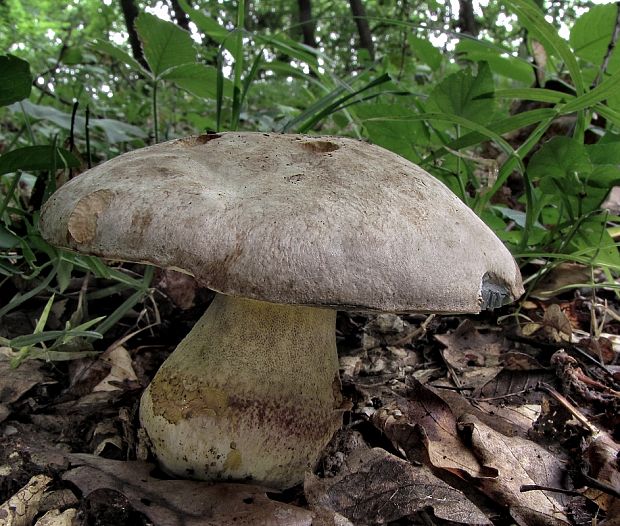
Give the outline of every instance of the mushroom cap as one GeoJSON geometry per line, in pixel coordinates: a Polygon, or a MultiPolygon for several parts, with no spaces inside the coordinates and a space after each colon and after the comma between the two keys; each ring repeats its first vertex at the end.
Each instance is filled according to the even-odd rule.
{"type": "Polygon", "coordinates": [[[123,154],[72,179],[51,196],[42,210],[40,225],[43,237],[56,246],[110,259],[144,262],[188,272],[204,285],[221,293],[277,303],[322,306],[340,309],[409,312],[476,312],[512,301],[523,293],[520,272],[510,253],[488,227],[442,183],[416,165],[382,148],[349,138],[233,132],[195,136],[163,143],[123,154]]]}

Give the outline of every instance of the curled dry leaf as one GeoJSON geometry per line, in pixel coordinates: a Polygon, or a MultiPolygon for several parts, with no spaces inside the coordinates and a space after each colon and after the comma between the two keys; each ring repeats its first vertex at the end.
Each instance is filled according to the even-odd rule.
{"type": "Polygon", "coordinates": [[[344,524],[332,512],[331,523],[324,513],[316,513],[290,505],[270,500],[266,495],[266,489],[258,486],[227,483],[214,484],[187,480],[162,480],[150,476],[153,466],[143,462],[120,462],[82,454],[69,456],[76,467],[66,472],[62,477],[78,486],[85,496],[101,489],[121,493],[137,511],[145,515],[156,526],[239,526],[260,524],[266,526],[322,526],[344,524]]]}
{"type": "MultiPolygon", "coordinates": [[[[613,440],[607,433],[600,432],[597,436],[590,441],[587,447],[586,456],[589,469],[588,475],[610,488],[620,490],[620,445],[613,440]]],[[[615,506],[620,509],[619,499],[597,488],[588,488],[585,493],[587,497],[596,502],[597,505],[609,513],[610,509],[615,506]]]]}
{"type": "Polygon", "coordinates": [[[459,374],[463,384],[469,387],[480,387],[498,374],[501,369],[499,357],[501,351],[508,348],[506,341],[500,334],[493,332],[481,333],[470,320],[464,320],[455,331],[449,334],[435,335],[436,339],[446,347],[442,352],[443,359],[459,374]]]}
{"type": "MultiPolygon", "coordinates": [[[[11,414],[10,405],[18,400],[35,386],[40,384],[51,383],[43,371],[41,362],[34,360],[28,360],[24,362],[17,368],[11,367],[9,359],[6,354],[0,353],[0,422],[11,414]]],[[[6,349],[8,354],[11,350],[5,347],[0,349],[6,349]]]]}
{"type": "Polygon", "coordinates": [[[56,509],[46,512],[35,524],[35,526],[73,526],[78,524],[77,519],[77,510],[73,508],[70,508],[62,512],[56,509]]]}
{"type": "Polygon", "coordinates": [[[0,506],[0,523],[4,526],[31,526],[33,519],[39,512],[39,505],[47,487],[52,481],[50,477],[43,475],[38,475],[31,478],[27,484],[23,487],[14,495],[0,506]]]}
{"type": "Polygon", "coordinates": [[[380,448],[367,449],[363,448],[354,452],[347,460],[345,469],[336,477],[329,479],[320,479],[312,475],[308,475],[305,482],[305,491],[306,497],[311,505],[326,508],[345,516],[357,525],[389,523],[412,515],[421,510],[432,508],[436,517],[462,524],[474,525],[486,525],[491,523],[481,511],[461,493],[433,475],[429,469],[423,466],[414,466],[408,462],[393,455],[380,448]]]}
{"type": "Polygon", "coordinates": [[[405,451],[409,459],[420,458],[420,448],[423,444],[429,460],[433,466],[444,469],[462,477],[464,473],[473,477],[483,476],[483,471],[478,461],[461,440],[458,434],[456,420],[449,406],[441,398],[418,382],[414,382],[411,387],[405,390],[404,396],[391,393],[383,397],[385,405],[373,415],[372,423],[397,447],[405,451]]]}
{"type": "Polygon", "coordinates": [[[107,376],[102,380],[93,388],[93,392],[102,391],[115,391],[121,389],[120,385],[127,381],[137,381],[137,377],[134,371],[132,363],[132,359],[126,348],[120,345],[107,349],[101,357],[101,359],[110,365],[111,369],[107,376]]]}
{"type": "Polygon", "coordinates": [[[459,427],[470,439],[472,449],[483,465],[496,471],[496,477],[480,478],[477,482],[478,487],[490,497],[508,508],[512,516],[520,526],[564,526],[570,524],[563,510],[563,497],[559,494],[539,490],[520,492],[523,485],[537,485],[554,488],[563,489],[562,481],[565,473],[564,463],[543,448],[532,442],[518,437],[508,437],[495,431],[472,416],[460,419],[459,427]]]}

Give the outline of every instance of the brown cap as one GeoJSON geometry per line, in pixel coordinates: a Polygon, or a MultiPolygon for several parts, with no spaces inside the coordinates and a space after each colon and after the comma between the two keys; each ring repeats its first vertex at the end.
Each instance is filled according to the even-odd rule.
{"type": "Polygon", "coordinates": [[[233,132],[198,136],[167,142],[121,155],[69,181],[48,200],[41,213],[41,230],[44,238],[55,245],[112,259],[146,262],[191,273],[204,285],[219,292],[277,303],[328,306],[336,309],[443,312],[476,312],[512,301],[524,292],[519,271],[510,253],[488,227],[444,185],[416,165],[380,147],[347,138],[233,132]]]}

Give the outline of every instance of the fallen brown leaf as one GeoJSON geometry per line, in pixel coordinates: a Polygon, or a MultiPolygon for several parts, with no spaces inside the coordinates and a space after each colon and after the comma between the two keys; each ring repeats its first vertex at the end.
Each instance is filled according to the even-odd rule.
{"type": "Polygon", "coordinates": [[[63,478],[77,485],[85,496],[100,490],[114,491],[124,496],[135,510],[145,515],[157,526],[239,526],[260,524],[266,526],[309,526],[346,525],[340,518],[331,513],[331,523],[324,513],[314,512],[272,500],[267,497],[265,488],[251,485],[224,483],[213,484],[205,482],[185,480],[163,480],[149,476],[154,466],[140,461],[127,462],[110,460],[83,454],[74,454],[69,457],[75,466],[64,474],[63,478]]]}
{"type": "Polygon", "coordinates": [[[464,473],[473,477],[485,476],[479,462],[460,439],[455,418],[449,406],[437,395],[417,381],[412,381],[412,385],[406,389],[402,396],[392,392],[383,397],[385,405],[375,413],[372,419],[373,424],[386,435],[395,446],[405,452],[410,460],[419,458],[421,446],[425,448],[429,460],[433,466],[447,470],[462,477],[464,473]]]}
{"type": "MultiPolygon", "coordinates": [[[[16,402],[37,385],[53,383],[42,370],[42,363],[36,360],[29,360],[25,361],[17,368],[11,367],[9,357],[5,354],[0,353],[0,422],[6,419],[11,413],[10,405],[16,402]]],[[[0,350],[5,349],[10,352],[10,348],[0,348],[0,350]]]]}
{"type": "Polygon", "coordinates": [[[563,510],[563,496],[541,490],[521,492],[521,487],[527,485],[537,485],[554,488],[564,489],[562,482],[565,472],[564,463],[543,448],[532,442],[518,437],[508,437],[493,430],[474,417],[462,417],[459,423],[459,428],[470,439],[472,450],[484,466],[495,471],[496,477],[479,478],[476,483],[487,495],[508,508],[512,516],[519,525],[528,526],[562,526],[570,524],[563,510]]]}
{"type": "Polygon", "coordinates": [[[330,479],[320,479],[313,475],[308,475],[304,486],[306,497],[311,505],[326,508],[345,516],[356,525],[375,524],[383,524],[405,518],[430,507],[436,517],[462,524],[474,525],[486,525],[491,523],[481,511],[461,493],[433,475],[429,469],[423,466],[416,466],[379,448],[367,449],[363,448],[354,452],[347,458],[346,466],[338,476],[330,479]]]}
{"type": "Polygon", "coordinates": [[[481,333],[470,320],[464,320],[454,332],[447,334],[435,335],[436,339],[445,346],[442,355],[445,361],[453,370],[457,372],[463,386],[472,387],[478,387],[486,383],[501,371],[500,358],[501,351],[508,348],[506,341],[500,334],[493,332],[481,333]]]}

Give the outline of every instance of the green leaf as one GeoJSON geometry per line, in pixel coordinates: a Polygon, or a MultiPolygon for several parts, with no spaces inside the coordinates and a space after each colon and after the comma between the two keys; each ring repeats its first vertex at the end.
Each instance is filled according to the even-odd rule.
{"type": "Polygon", "coordinates": [[[597,103],[608,98],[609,97],[617,94],[620,87],[620,70],[611,76],[607,78],[593,89],[570,101],[560,110],[562,114],[566,114],[582,110],[593,106],[597,103]]]}
{"type": "MultiPolygon", "coordinates": [[[[133,140],[146,138],[147,134],[137,127],[127,123],[112,119],[90,119],[89,124],[90,128],[99,128],[105,133],[107,141],[111,143],[124,142],[133,140]]],[[[66,130],[71,130],[71,114],[63,112],[55,108],[48,106],[34,104],[27,100],[22,103],[24,111],[30,116],[35,119],[47,120],[66,130]]],[[[77,115],[74,122],[75,130],[83,130],[85,127],[85,118],[81,116],[77,115]]]]}
{"type": "Polygon", "coordinates": [[[315,68],[318,66],[317,55],[320,54],[318,51],[303,45],[283,35],[273,36],[265,36],[256,34],[254,36],[258,42],[268,45],[291,58],[307,63],[310,67],[315,68]]]}
{"type": "Polygon", "coordinates": [[[542,180],[548,178],[576,182],[585,179],[592,171],[592,164],[583,144],[573,139],[559,136],[552,139],[543,145],[539,151],[532,156],[527,168],[528,174],[532,180],[542,180]]]}
{"type": "Polygon", "coordinates": [[[194,8],[185,0],[179,0],[180,5],[189,17],[196,25],[200,31],[204,32],[210,38],[220,44],[234,56],[236,56],[237,44],[235,38],[228,38],[231,32],[224,27],[220,26],[213,16],[210,16],[194,8]]]}
{"type": "Polygon", "coordinates": [[[505,89],[496,90],[494,94],[497,99],[518,99],[541,102],[554,103],[566,103],[567,101],[571,101],[576,98],[572,95],[558,91],[540,88],[509,88],[505,89]]]}
{"type": "Polygon", "coordinates": [[[89,47],[94,51],[106,54],[131,67],[135,70],[140,72],[147,77],[151,77],[151,73],[145,70],[143,66],[129,54],[122,49],[105,40],[98,39],[89,47]]]}
{"type": "Polygon", "coordinates": [[[33,78],[30,72],[30,67],[29,63],[19,58],[9,54],[10,55],[0,55],[0,79],[2,79],[0,83],[0,106],[6,106],[14,103],[29,97],[32,86],[33,78]]]}
{"type": "Polygon", "coordinates": [[[184,64],[195,62],[196,54],[191,35],[174,23],[162,20],[155,16],[148,13],[142,12],[136,19],[135,26],[143,46],[144,55],[154,78],[160,78],[163,73],[170,68],[184,64]]]}
{"type": "Polygon", "coordinates": [[[409,45],[414,55],[430,67],[433,71],[437,70],[441,66],[442,58],[442,54],[432,43],[427,40],[419,38],[411,33],[408,37],[409,45]]]}
{"type": "MultiPolygon", "coordinates": [[[[569,41],[577,56],[589,62],[598,67],[602,62],[610,44],[616,21],[618,8],[615,3],[593,6],[576,20],[571,31],[569,41]]],[[[620,55],[615,48],[607,68],[608,73],[613,73],[620,69],[620,55]]]]}
{"type": "Polygon", "coordinates": [[[501,49],[489,42],[475,40],[468,38],[464,38],[455,46],[455,51],[457,55],[473,62],[477,62],[484,61],[488,63],[492,71],[499,75],[519,81],[528,84],[532,84],[534,77],[533,68],[527,61],[510,55],[506,50],[501,49]]]}
{"type": "Polygon", "coordinates": [[[10,151],[0,157],[0,175],[15,172],[19,170],[28,171],[50,170],[54,167],[61,168],[65,167],[74,168],[79,167],[80,163],[78,159],[71,153],[67,150],[49,145],[40,145],[20,148],[10,151]]]}
{"type": "Polygon", "coordinates": [[[352,107],[353,112],[364,124],[368,137],[372,143],[376,144],[396,153],[414,162],[419,162],[420,158],[416,148],[428,142],[428,136],[423,121],[405,120],[381,120],[375,121],[370,119],[376,118],[380,119],[394,117],[411,117],[416,114],[404,105],[376,103],[378,104],[359,104],[352,107]]]}
{"type": "Polygon", "coordinates": [[[431,93],[428,103],[432,112],[433,105],[442,113],[455,115],[480,124],[485,124],[491,121],[496,103],[493,97],[494,85],[491,71],[487,63],[481,62],[478,68],[478,73],[474,76],[470,70],[463,70],[450,75],[436,86],[431,93]]]}
{"type": "Polygon", "coordinates": [[[15,247],[19,242],[19,238],[16,236],[0,223],[0,249],[9,249],[15,247]]]}
{"type": "Polygon", "coordinates": [[[548,52],[553,53],[564,61],[570,75],[578,95],[581,95],[585,90],[582,74],[576,58],[566,41],[560,37],[555,27],[545,20],[545,13],[537,6],[532,2],[528,0],[503,0],[504,5],[518,15],[519,20],[524,27],[527,28],[533,38],[540,41],[548,52]]]}
{"type": "MultiPolygon", "coordinates": [[[[173,82],[178,86],[199,97],[206,99],[215,99],[217,95],[217,69],[211,66],[207,66],[202,64],[193,63],[178,66],[167,70],[160,78],[173,82]]],[[[231,83],[228,79],[224,79],[224,94],[229,97],[232,90],[231,83]]]]}

